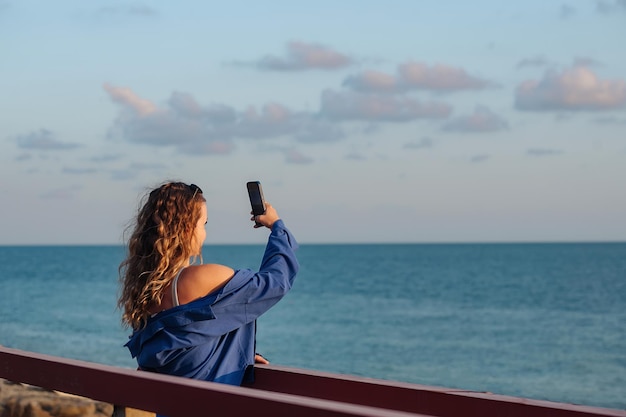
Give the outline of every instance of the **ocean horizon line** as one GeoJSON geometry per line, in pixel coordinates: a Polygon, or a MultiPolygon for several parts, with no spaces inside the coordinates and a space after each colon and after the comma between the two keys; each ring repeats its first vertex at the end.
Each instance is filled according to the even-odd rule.
{"type": "MultiPolygon", "coordinates": [[[[381,246],[408,245],[441,246],[480,245],[549,245],[612,244],[626,244],[626,239],[624,240],[530,240],[474,241],[373,241],[358,242],[356,241],[334,242],[307,242],[298,241],[300,246],[381,246]]],[[[48,247],[124,247],[125,243],[14,243],[0,243],[0,248],[31,247],[35,248],[48,247]]],[[[245,246],[265,246],[265,242],[227,242],[223,243],[205,243],[202,247],[245,246]]]]}

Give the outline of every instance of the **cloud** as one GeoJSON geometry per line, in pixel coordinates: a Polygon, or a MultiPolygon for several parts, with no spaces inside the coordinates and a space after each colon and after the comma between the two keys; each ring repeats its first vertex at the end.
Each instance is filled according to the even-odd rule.
{"type": "Polygon", "coordinates": [[[148,164],[144,163],[132,163],[125,169],[115,169],[109,171],[112,180],[127,180],[135,178],[143,171],[152,171],[158,173],[162,172],[168,169],[165,164],[157,163],[148,164]]]}
{"type": "Polygon", "coordinates": [[[17,136],[16,140],[18,148],[26,149],[37,150],[52,151],[74,149],[81,146],[79,144],[59,141],[52,132],[46,129],[40,129],[39,131],[35,131],[24,135],[17,136]]]}
{"type": "Polygon", "coordinates": [[[436,91],[450,91],[470,89],[483,89],[493,86],[492,82],[467,74],[464,69],[442,65],[435,65],[430,67],[426,64],[414,62],[408,62],[399,66],[398,70],[401,79],[403,83],[412,87],[436,91]]]}
{"type": "Polygon", "coordinates": [[[230,141],[233,135],[232,128],[235,111],[227,106],[219,105],[204,107],[199,106],[190,95],[182,93],[173,93],[165,108],[159,108],[151,101],[141,98],[129,88],[115,87],[105,83],[104,89],[108,94],[112,101],[119,105],[121,110],[115,122],[111,132],[120,136],[126,140],[133,143],[161,146],[172,146],[185,153],[198,153],[202,154],[215,153],[222,154],[231,152],[234,146],[230,141]]]}
{"type": "Polygon", "coordinates": [[[153,103],[138,96],[131,90],[128,88],[112,86],[106,82],[103,87],[113,101],[124,106],[127,109],[136,113],[141,116],[146,116],[156,112],[158,108],[153,103]]]}
{"type": "Polygon", "coordinates": [[[359,92],[400,92],[403,90],[400,85],[400,81],[397,77],[379,71],[369,70],[356,75],[349,76],[344,80],[343,85],[359,92]]]}
{"type": "Polygon", "coordinates": [[[458,117],[445,124],[442,130],[449,131],[466,132],[470,133],[485,132],[490,132],[508,129],[508,124],[504,119],[492,112],[489,108],[480,105],[475,107],[474,112],[471,114],[458,117]]]}
{"type": "Polygon", "coordinates": [[[495,83],[469,74],[463,69],[439,64],[431,66],[424,63],[409,61],[398,66],[395,76],[382,72],[370,70],[347,77],[342,84],[356,91],[368,93],[391,93],[406,92],[412,90],[423,90],[437,92],[450,92],[464,90],[478,90],[495,87],[495,83]]]}
{"type": "Polygon", "coordinates": [[[289,136],[299,142],[308,143],[334,142],[342,139],[346,136],[339,126],[329,123],[329,121],[307,112],[294,112],[279,103],[267,103],[258,110],[255,106],[250,106],[238,115],[231,127],[233,137],[248,139],[256,139],[273,138],[281,136],[289,136]]]}
{"type": "Polygon", "coordinates": [[[429,138],[425,137],[417,141],[415,141],[406,143],[403,147],[405,149],[424,149],[431,148],[433,145],[433,141],[429,138]]]}
{"type": "Polygon", "coordinates": [[[267,55],[255,63],[256,67],[263,70],[274,71],[300,71],[314,69],[333,70],[343,68],[353,64],[353,60],[348,56],[323,45],[300,42],[291,42],[286,45],[287,53],[285,57],[279,57],[271,55],[267,55]]]}
{"type": "Polygon", "coordinates": [[[559,10],[559,15],[562,19],[566,19],[575,15],[577,11],[576,8],[568,4],[562,4],[559,10]]]}
{"type": "Polygon", "coordinates": [[[254,140],[287,137],[301,143],[332,142],[340,140],[346,136],[342,129],[328,120],[309,112],[295,112],[280,103],[270,102],[259,107],[251,106],[242,111],[238,111],[230,106],[218,103],[207,106],[200,105],[191,94],[176,92],[172,93],[164,106],[159,107],[150,101],[142,98],[128,88],[114,87],[105,83],[104,89],[121,110],[110,131],[110,135],[117,135],[132,143],[175,147],[179,152],[196,155],[217,154],[231,154],[235,149],[235,139],[254,140]]]}
{"type": "Polygon", "coordinates": [[[532,148],[527,150],[526,154],[530,156],[548,156],[561,154],[564,152],[560,150],[551,149],[539,148],[532,148]]]}
{"type": "Polygon", "coordinates": [[[586,57],[576,57],[574,60],[574,67],[582,66],[586,67],[597,66],[602,66],[602,64],[598,61],[592,58],[586,57]]]}
{"type": "Polygon", "coordinates": [[[264,105],[257,111],[256,106],[250,106],[240,115],[237,136],[258,138],[279,136],[289,133],[292,129],[291,123],[293,119],[291,111],[286,107],[278,103],[271,102],[264,105]]]}
{"type": "Polygon", "coordinates": [[[348,160],[357,161],[363,161],[367,159],[367,158],[360,153],[353,151],[344,156],[344,159],[348,160]]]}
{"type": "Polygon", "coordinates": [[[28,153],[23,153],[15,157],[15,161],[24,161],[32,159],[32,154],[28,153]]]}
{"type": "Polygon", "coordinates": [[[94,168],[76,168],[64,167],[62,170],[62,174],[80,175],[96,173],[98,171],[94,168]]]}
{"type": "Polygon", "coordinates": [[[599,117],[594,119],[593,122],[600,125],[626,125],[626,117],[622,117],[622,118],[614,116],[610,116],[606,117],[599,117]]]}
{"type": "Polygon", "coordinates": [[[49,190],[39,195],[41,198],[46,199],[70,200],[74,198],[77,192],[79,192],[83,187],[76,185],[65,187],[49,190]]]}
{"type": "Polygon", "coordinates": [[[107,6],[99,8],[96,12],[97,16],[105,17],[122,16],[152,17],[157,16],[158,12],[153,8],[144,4],[138,3],[130,4],[107,6]]]}
{"type": "Polygon", "coordinates": [[[214,104],[203,107],[198,104],[194,97],[187,93],[177,92],[173,92],[168,102],[173,110],[182,116],[192,119],[197,118],[219,125],[232,123],[236,121],[236,112],[232,107],[222,104],[214,104]]]}
{"type": "Polygon", "coordinates": [[[118,181],[123,181],[133,179],[137,177],[138,176],[138,172],[127,169],[122,169],[118,170],[114,170],[110,171],[111,176],[111,180],[118,181]]]}
{"type": "MultiPolygon", "coordinates": [[[[545,57],[541,56],[534,57],[521,59],[516,66],[517,69],[520,69],[528,67],[553,67],[554,63],[549,61],[545,57]]],[[[581,66],[586,67],[597,66],[601,66],[600,62],[592,58],[586,57],[576,57],[573,62],[573,67],[577,67],[581,66]]]]}
{"type": "Polygon", "coordinates": [[[586,66],[578,65],[560,72],[548,71],[541,80],[528,80],[523,82],[516,88],[515,107],[520,110],[537,111],[566,110],[605,110],[623,107],[626,103],[626,83],[622,80],[601,80],[586,66]]]}
{"type": "Polygon", "coordinates": [[[326,90],[322,92],[320,111],[321,115],[335,121],[356,120],[386,122],[405,122],[418,119],[438,119],[448,117],[451,112],[451,107],[445,103],[437,102],[422,103],[412,98],[372,94],[362,94],[349,91],[343,92],[336,92],[332,90],[326,90]]]}
{"type": "Polygon", "coordinates": [[[478,154],[471,157],[470,160],[471,163],[481,163],[487,161],[489,158],[490,160],[490,155],[486,154],[478,154]]]}
{"type": "Polygon", "coordinates": [[[284,150],[286,161],[287,163],[294,164],[309,164],[313,162],[313,159],[304,155],[298,151],[294,149],[284,150]]]}
{"type": "Polygon", "coordinates": [[[606,15],[615,13],[626,12],[626,0],[612,0],[614,1],[606,0],[596,0],[596,11],[602,14],[606,14],[606,15]]]}
{"type": "Polygon", "coordinates": [[[297,133],[294,135],[296,140],[303,143],[323,143],[336,142],[345,138],[346,134],[341,127],[331,123],[321,118],[311,117],[304,117],[300,123],[300,127],[297,133]]]}
{"type": "Polygon", "coordinates": [[[549,63],[544,57],[538,56],[537,57],[527,58],[525,58],[518,62],[516,66],[517,70],[518,69],[529,67],[545,67],[549,65],[549,63]]]}
{"type": "Polygon", "coordinates": [[[123,154],[104,154],[102,155],[98,155],[94,156],[89,159],[91,162],[102,163],[110,162],[115,161],[121,159],[122,155],[123,154]]]}
{"type": "Polygon", "coordinates": [[[129,167],[131,169],[137,171],[151,171],[158,172],[167,169],[167,165],[160,163],[131,163],[129,167]]]}

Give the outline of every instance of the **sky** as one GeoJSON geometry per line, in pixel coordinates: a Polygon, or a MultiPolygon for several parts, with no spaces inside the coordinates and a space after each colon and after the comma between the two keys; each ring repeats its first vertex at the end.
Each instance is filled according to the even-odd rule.
{"type": "Polygon", "coordinates": [[[65,0],[54,1],[0,0],[0,245],[120,244],[144,193],[170,179],[201,186],[208,206],[207,244],[261,243],[268,235],[251,227],[245,182],[260,180],[266,196],[301,243],[415,242],[420,243],[626,241],[626,0],[434,1],[275,1],[265,2],[65,0]]]}

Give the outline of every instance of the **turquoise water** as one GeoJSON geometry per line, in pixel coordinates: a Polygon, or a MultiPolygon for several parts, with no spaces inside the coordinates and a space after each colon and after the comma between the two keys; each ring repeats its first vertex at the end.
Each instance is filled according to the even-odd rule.
{"type": "MultiPolygon", "coordinates": [[[[601,244],[302,245],[299,254],[302,269],[290,294],[259,321],[258,349],[275,364],[372,377],[565,402],[626,409],[626,243],[601,244]]],[[[114,246],[46,247],[0,247],[0,345],[49,354],[127,367],[136,365],[122,346],[128,334],[121,326],[115,304],[117,292],[117,266],[123,256],[123,248],[114,246]]],[[[234,267],[257,267],[263,252],[262,246],[205,246],[204,261],[224,263],[234,267]]]]}

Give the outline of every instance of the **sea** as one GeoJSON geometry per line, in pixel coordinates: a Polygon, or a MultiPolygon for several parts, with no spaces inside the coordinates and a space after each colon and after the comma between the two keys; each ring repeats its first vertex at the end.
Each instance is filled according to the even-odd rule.
{"type": "MultiPolygon", "coordinates": [[[[257,350],[277,365],[406,382],[495,393],[537,399],[626,410],[626,243],[525,243],[511,244],[302,244],[298,252],[301,269],[290,293],[258,321],[257,350]]],[[[137,366],[124,346],[130,332],[121,325],[116,303],[118,292],[118,265],[125,255],[123,246],[0,246],[0,346],[129,368],[137,366]]],[[[215,245],[202,248],[205,262],[225,264],[237,268],[258,268],[265,247],[258,245],[215,245]]]]}

